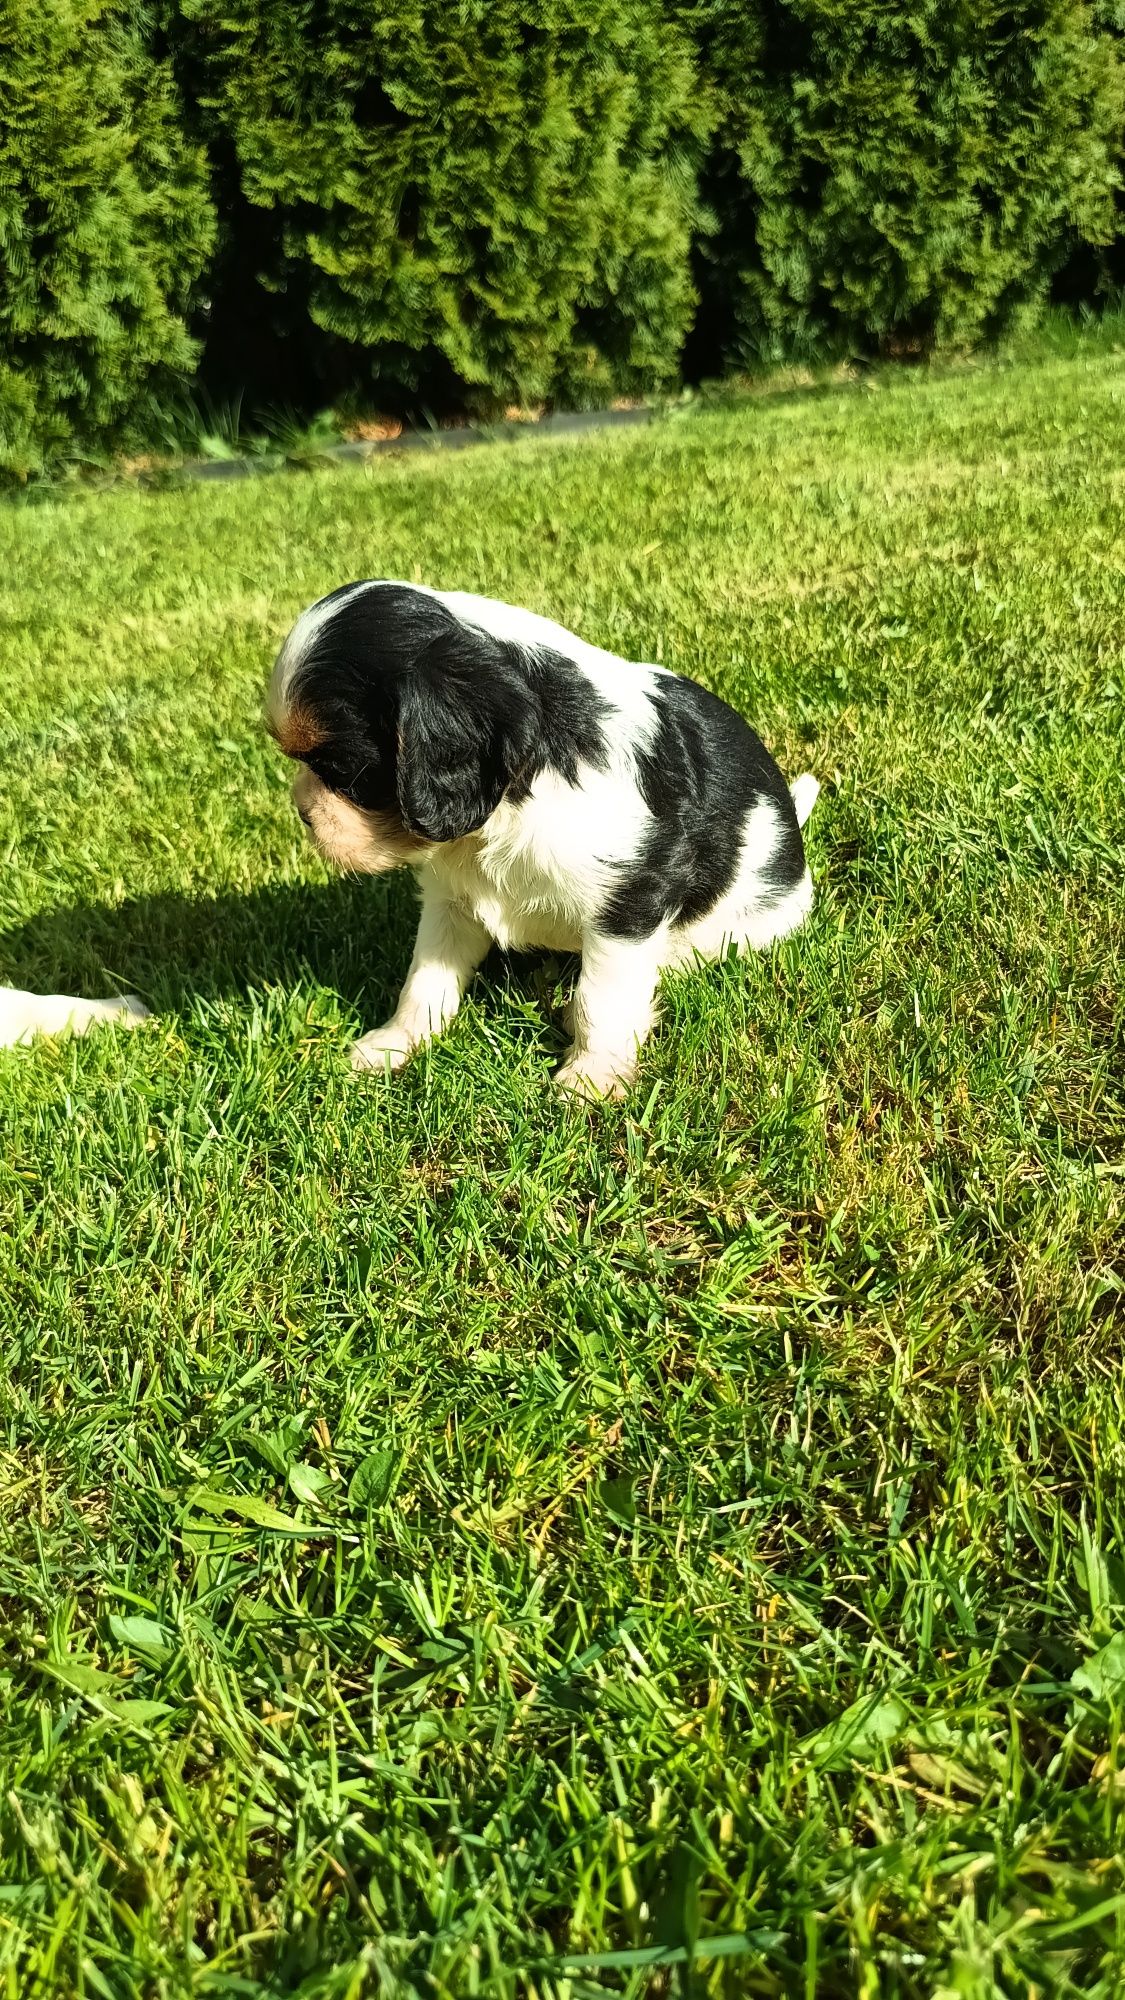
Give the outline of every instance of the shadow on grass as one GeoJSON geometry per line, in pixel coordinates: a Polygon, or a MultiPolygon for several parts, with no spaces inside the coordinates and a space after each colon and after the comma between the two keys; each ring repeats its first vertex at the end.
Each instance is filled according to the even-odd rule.
{"type": "Polygon", "coordinates": [[[375,884],[355,879],[322,884],[274,884],[247,891],[160,893],[109,906],[92,903],[57,906],[0,933],[0,981],[35,990],[54,990],[94,996],[117,989],[138,991],[155,1007],[178,1012],[197,999],[240,994],[252,988],[311,979],[332,988],[350,1002],[390,999],[407,966],[416,900],[406,877],[375,884]]]}
{"type": "MultiPolygon", "coordinates": [[[[195,1000],[242,995],[253,989],[312,981],[331,990],[374,1022],[391,1009],[408,966],[416,921],[417,895],[407,874],[378,880],[341,879],[319,884],[272,884],[248,891],[154,894],[111,905],[88,903],[59,906],[0,932],[0,984],[100,998],[117,991],[137,991],[159,1014],[187,1011],[195,1000]]],[[[544,978],[532,961],[492,951],[482,971],[481,986],[511,985],[544,999],[544,978]]]]}

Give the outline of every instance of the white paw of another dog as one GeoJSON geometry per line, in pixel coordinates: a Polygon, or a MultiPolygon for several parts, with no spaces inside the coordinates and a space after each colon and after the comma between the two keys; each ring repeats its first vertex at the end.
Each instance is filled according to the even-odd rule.
{"type": "Polygon", "coordinates": [[[0,1048],[30,1043],[37,1035],[83,1035],[91,1028],[103,1022],[129,1028],[148,1018],[150,1011],[137,995],[124,995],[112,1000],[89,1000],[63,995],[44,995],[0,986],[0,1048]]]}
{"type": "Polygon", "coordinates": [[[383,1072],[400,1070],[407,1063],[416,1045],[405,1030],[392,1021],[371,1031],[352,1045],[349,1052],[350,1065],[356,1072],[378,1071],[383,1072]]]}
{"type": "Polygon", "coordinates": [[[104,1012],[100,1012],[97,1018],[117,1022],[120,1026],[131,1027],[152,1017],[150,1008],[135,994],[120,995],[119,1000],[101,1003],[104,1012]]]}
{"type": "Polygon", "coordinates": [[[619,1056],[604,1055],[588,1051],[572,1055],[555,1074],[554,1082],[557,1089],[566,1094],[592,1102],[624,1097],[635,1074],[635,1065],[623,1062],[619,1056]]]}

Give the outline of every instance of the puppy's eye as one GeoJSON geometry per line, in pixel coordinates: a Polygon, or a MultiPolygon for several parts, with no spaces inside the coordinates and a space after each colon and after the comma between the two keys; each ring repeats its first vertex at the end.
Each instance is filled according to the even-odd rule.
{"type": "Polygon", "coordinates": [[[349,762],[321,753],[307,759],[308,766],[324,785],[337,794],[351,798],[362,769],[353,762],[349,762]]]}
{"type": "Polygon", "coordinates": [[[343,777],[341,768],[334,759],[319,752],[304,759],[309,770],[324,784],[334,790],[340,789],[343,777]]]}

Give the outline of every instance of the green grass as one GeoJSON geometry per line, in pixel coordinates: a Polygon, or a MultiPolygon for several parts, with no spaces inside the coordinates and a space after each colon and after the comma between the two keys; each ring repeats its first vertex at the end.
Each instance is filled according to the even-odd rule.
{"type": "Polygon", "coordinates": [[[648,431],[154,494],[82,494],[0,509],[4,895],[0,976],[22,984],[140,987],[158,1011],[144,1030],[0,1055],[0,1623],[0,1996],[425,1996],[1118,1994],[1125,1983],[1123,1171],[1125,360],[1094,338],[1030,366],[898,376],[671,418],[648,431]],[[740,703],[791,772],[809,766],[826,782],[809,841],[821,897],[810,927],[766,959],[694,973],[673,987],[631,1101],[590,1113],[553,1095],[561,974],[550,965],[491,966],[450,1033],[398,1082],[349,1075],[345,1042],[380,1018],[409,954],[411,884],[330,882],[305,845],[258,710],[271,650],[299,607],[337,581],[374,572],[470,587],[541,608],[619,651],[689,671],[740,703]]]}

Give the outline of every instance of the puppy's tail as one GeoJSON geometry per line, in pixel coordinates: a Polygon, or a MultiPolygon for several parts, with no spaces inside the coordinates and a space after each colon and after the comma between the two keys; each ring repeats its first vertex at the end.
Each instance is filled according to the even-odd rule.
{"type": "Polygon", "coordinates": [[[799,826],[804,827],[810,816],[820,791],[819,781],[809,772],[797,777],[790,787],[799,826]]]}

